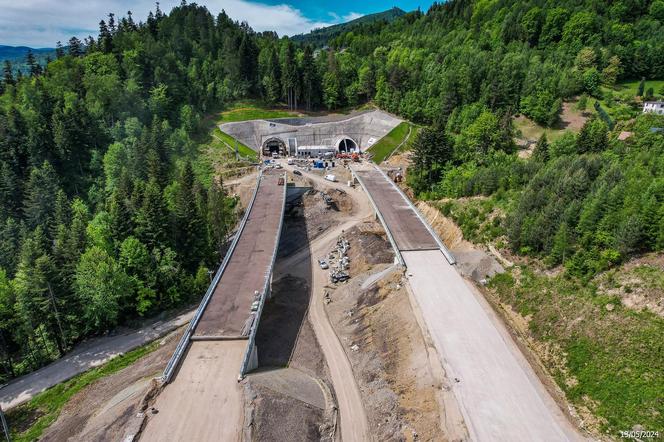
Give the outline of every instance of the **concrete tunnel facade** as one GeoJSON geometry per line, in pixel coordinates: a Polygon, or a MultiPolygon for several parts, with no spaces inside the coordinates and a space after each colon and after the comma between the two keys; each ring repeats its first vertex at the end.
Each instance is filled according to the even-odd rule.
{"type": "Polygon", "coordinates": [[[321,117],[286,118],[225,123],[220,125],[220,129],[252,149],[266,156],[270,156],[276,152],[281,155],[297,155],[298,148],[306,150],[308,146],[312,151],[343,152],[365,151],[396,127],[403,120],[380,110],[358,112],[348,115],[337,115],[321,117]]]}

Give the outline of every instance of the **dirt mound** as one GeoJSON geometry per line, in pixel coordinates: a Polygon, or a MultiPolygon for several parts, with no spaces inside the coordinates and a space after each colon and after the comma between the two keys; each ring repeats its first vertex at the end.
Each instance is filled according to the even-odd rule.
{"type": "Polygon", "coordinates": [[[440,411],[436,392],[440,390],[440,384],[432,374],[425,342],[410,303],[401,268],[393,267],[394,255],[382,229],[375,221],[361,223],[344,234],[351,246],[348,253],[352,278],[350,282],[330,291],[330,303],[325,307],[350,361],[361,391],[371,430],[377,440],[442,440],[443,436],[440,427],[440,411]]]}
{"type": "Polygon", "coordinates": [[[377,222],[365,222],[346,232],[346,236],[349,240],[351,247],[348,253],[350,264],[350,269],[352,274],[358,274],[367,271],[374,265],[386,263],[392,263],[394,260],[394,254],[382,228],[377,222]]]}

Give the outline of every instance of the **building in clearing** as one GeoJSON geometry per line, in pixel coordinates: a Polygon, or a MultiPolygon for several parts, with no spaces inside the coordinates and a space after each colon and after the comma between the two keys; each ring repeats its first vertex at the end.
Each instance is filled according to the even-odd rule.
{"type": "Polygon", "coordinates": [[[357,112],[347,115],[301,118],[286,118],[226,123],[220,125],[220,129],[254,150],[268,156],[275,152],[284,155],[307,157],[319,157],[327,154],[363,152],[388,133],[403,120],[379,110],[357,112]]]}
{"type": "Polygon", "coordinates": [[[653,113],[661,115],[664,115],[664,101],[650,101],[644,103],[643,112],[644,113],[653,113]]]}

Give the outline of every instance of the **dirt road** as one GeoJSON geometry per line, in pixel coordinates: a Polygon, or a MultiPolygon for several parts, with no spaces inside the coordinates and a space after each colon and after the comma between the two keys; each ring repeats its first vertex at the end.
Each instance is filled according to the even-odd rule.
{"type": "MultiPolygon", "coordinates": [[[[309,312],[309,316],[316,335],[327,362],[339,409],[342,441],[371,441],[368,422],[360,391],[354,376],[351,365],[341,344],[329,321],[322,298],[323,288],[327,283],[327,273],[317,266],[315,260],[326,253],[342,232],[349,229],[373,213],[367,198],[361,190],[345,188],[354,202],[354,210],[348,221],[325,233],[311,242],[308,249],[296,253],[290,258],[282,261],[276,271],[281,273],[285,271],[300,277],[311,278],[312,296],[309,312]],[[314,260],[312,275],[296,275],[298,268],[308,268],[296,265],[306,259],[314,260]]],[[[304,172],[304,176],[324,188],[341,188],[340,184],[332,184],[316,174],[304,172]]],[[[294,170],[292,166],[283,165],[288,170],[294,170]]]]}
{"type": "Polygon", "coordinates": [[[102,364],[121,353],[125,353],[154,340],[158,339],[190,321],[194,311],[189,311],[169,320],[154,322],[139,329],[112,336],[103,337],[89,340],[79,345],[71,353],[41,369],[14,380],[9,383],[0,390],[0,404],[4,410],[11,408],[29,400],[35,395],[55,385],[102,364]]]}
{"type": "Polygon", "coordinates": [[[242,436],[244,412],[242,389],[237,380],[238,373],[247,343],[245,339],[236,341],[193,341],[174,381],[166,386],[157,398],[154,407],[158,412],[149,416],[148,421],[140,437],[140,441],[156,442],[171,441],[195,441],[199,442],[240,441],[242,436]]]}
{"type": "Polygon", "coordinates": [[[402,253],[408,268],[409,281],[431,335],[442,358],[445,370],[450,378],[455,380],[452,387],[459,403],[472,440],[481,441],[507,440],[516,441],[568,441],[582,439],[560,410],[488,305],[483,305],[479,296],[447,261],[440,251],[407,251],[402,253]]]}

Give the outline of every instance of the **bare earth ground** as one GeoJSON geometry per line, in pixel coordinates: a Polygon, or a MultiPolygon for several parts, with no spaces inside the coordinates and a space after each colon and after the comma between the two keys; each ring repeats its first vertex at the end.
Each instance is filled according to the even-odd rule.
{"type": "Polygon", "coordinates": [[[236,381],[247,343],[245,339],[234,341],[192,341],[174,380],[163,389],[154,402],[155,414],[149,413],[147,422],[139,440],[160,442],[172,440],[211,441],[224,441],[241,440],[244,417],[242,386],[236,381]]]}
{"type": "MultiPolygon", "coordinates": [[[[376,440],[441,440],[445,438],[442,430],[438,394],[441,388],[441,381],[434,378],[428,351],[419,326],[410,305],[400,269],[391,265],[394,257],[380,225],[374,222],[362,224],[345,234],[351,243],[350,253],[352,281],[336,289],[328,288],[332,302],[326,308],[352,365],[360,386],[373,434],[376,440]]],[[[433,364],[438,363],[435,354],[433,364]]]]}
{"type": "Polygon", "coordinates": [[[183,329],[166,336],[158,349],[140,359],[132,365],[112,375],[103,378],[80,391],[65,405],[59,417],[43,434],[42,440],[51,441],[115,441],[122,440],[128,435],[136,433],[142,421],[137,415],[143,412],[148,398],[154,386],[152,379],[160,374],[175,348],[183,329]]]}

